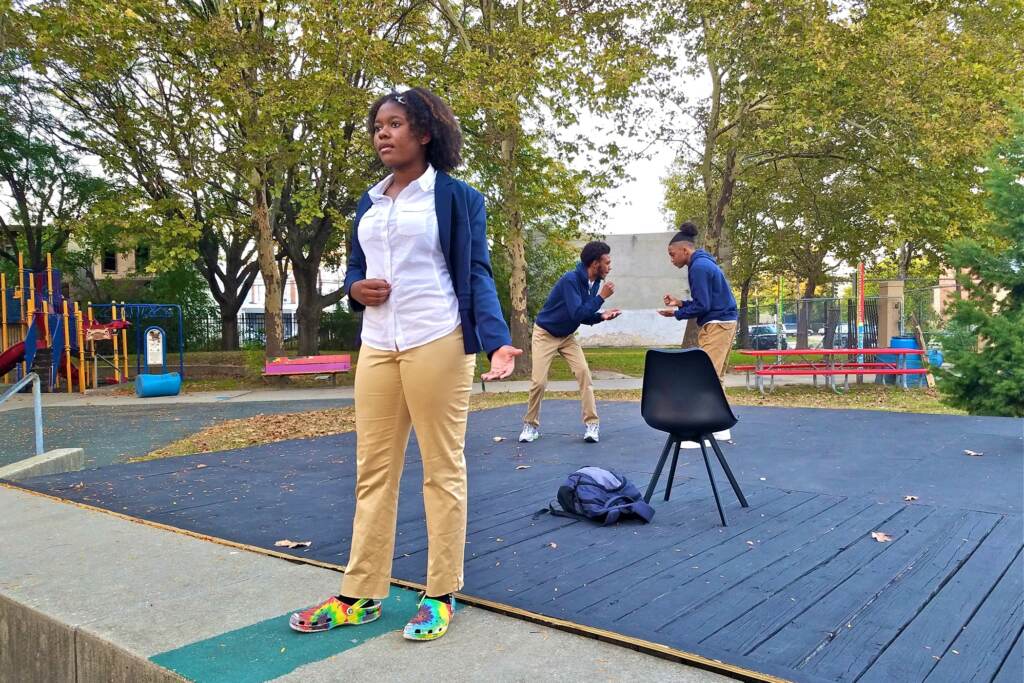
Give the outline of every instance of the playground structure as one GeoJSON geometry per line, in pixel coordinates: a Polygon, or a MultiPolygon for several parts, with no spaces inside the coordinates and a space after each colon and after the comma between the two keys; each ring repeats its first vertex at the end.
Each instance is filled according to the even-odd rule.
{"type": "MultiPolygon", "coordinates": [[[[16,382],[35,371],[41,379],[43,391],[85,392],[87,387],[96,388],[103,384],[118,384],[129,381],[129,327],[136,327],[136,349],[142,348],[142,328],[139,323],[145,319],[176,317],[178,322],[179,367],[183,370],[183,345],[180,307],[172,305],[111,303],[81,306],[63,296],[61,272],[53,267],[49,253],[45,270],[35,271],[24,267],[23,256],[19,254],[17,278],[10,288],[4,274],[0,273],[0,381],[16,382]]],[[[142,354],[137,353],[136,375],[142,372],[142,354]]]]}

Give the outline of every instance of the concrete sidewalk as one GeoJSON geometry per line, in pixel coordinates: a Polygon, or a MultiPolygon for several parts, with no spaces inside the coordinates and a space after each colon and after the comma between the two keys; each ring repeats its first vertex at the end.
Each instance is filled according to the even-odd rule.
{"type": "MultiPolygon", "coordinates": [[[[70,394],[43,394],[43,405],[47,407],[84,406],[127,406],[181,404],[236,403],[279,401],[332,401],[353,399],[354,393],[352,386],[341,387],[279,389],[261,389],[208,392],[189,392],[178,396],[141,399],[134,396],[112,396],[104,393],[70,394]]],[[[500,381],[474,384],[474,393],[504,393],[527,392],[530,386],[530,381],[500,381]]],[[[642,378],[622,377],[603,379],[596,373],[593,383],[595,390],[639,390],[642,386],[642,378]]],[[[31,395],[16,395],[0,407],[0,412],[31,407],[31,395]]],[[[574,380],[549,382],[546,390],[550,392],[569,392],[578,391],[578,386],[574,380]]],[[[811,385],[813,379],[809,377],[776,378],[775,385],[811,385]]],[[[729,387],[742,387],[747,384],[744,374],[728,374],[725,383],[729,387]]]]}
{"type": "Polygon", "coordinates": [[[295,634],[287,627],[287,614],[338,590],[339,573],[206,541],[0,486],[0,533],[5,545],[0,557],[0,680],[146,683],[160,681],[329,681],[371,678],[376,681],[432,680],[440,674],[447,681],[573,681],[577,680],[715,682],[731,679],[653,656],[472,607],[461,608],[448,636],[432,644],[406,642],[397,631],[415,609],[416,594],[396,587],[378,627],[343,628],[320,634],[295,634]]]}

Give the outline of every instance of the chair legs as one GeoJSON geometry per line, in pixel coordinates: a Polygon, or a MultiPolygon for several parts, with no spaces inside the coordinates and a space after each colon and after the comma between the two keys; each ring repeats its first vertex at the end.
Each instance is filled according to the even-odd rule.
{"type": "Polygon", "coordinates": [[[715,482],[712,470],[703,438],[700,438],[699,442],[709,478],[715,501],[721,520],[723,526],[728,526],[726,518],[720,499],[715,482]]]}
{"type": "Polygon", "coordinates": [[[738,483],[713,434],[710,434],[708,438],[725,473],[742,507],[747,508],[749,505],[738,483]]]}
{"type": "Polygon", "coordinates": [[[669,501],[674,480],[674,476],[676,469],[681,445],[681,441],[675,441],[671,464],[668,477],[667,485],[664,496],[664,501],[669,501]]]}
{"type": "MultiPolygon", "coordinates": [[[[698,439],[717,507],[723,526],[728,525],[717,488],[705,443],[710,442],[717,458],[724,471],[729,482],[742,507],[747,508],[749,505],[718,443],[712,434],[707,434],[698,439]]],[[[670,434],[666,441],[644,497],[645,502],[650,502],[661,474],[667,461],[670,449],[672,449],[672,460],[669,471],[667,485],[664,496],[665,501],[670,500],[671,491],[677,466],[681,441],[670,434]]]]}
{"type": "Polygon", "coordinates": [[[671,434],[667,439],[659,460],[651,479],[644,497],[645,502],[649,503],[661,474],[669,452],[669,450],[675,440],[671,434]]]}

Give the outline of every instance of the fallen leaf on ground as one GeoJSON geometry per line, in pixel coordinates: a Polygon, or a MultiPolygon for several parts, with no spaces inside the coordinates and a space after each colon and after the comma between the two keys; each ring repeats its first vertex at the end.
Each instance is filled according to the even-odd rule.
{"type": "Polygon", "coordinates": [[[311,541],[294,541],[287,539],[281,539],[283,540],[276,541],[274,545],[278,547],[284,547],[292,549],[296,548],[305,547],[311,547],[311,541]]]}
{"type": "Polygon", "coordinates": [[[208,465],[206,464],[198,464],[197,466],[196,464],[196,469],[200,469],[208,467],[208,465]]]}
{"type": "Polygon", "coordinates": [[[878,531],[874,531],[876,532],[871,532],[871,537],[878,542],[882,543],[889,542],[893,540],[891,536],[886,533],[878,531]]]}
{"type": "Polygon", "coordinates": [[[528,465],[518,465],[516,468],[516,470],[523,470],[528,469],[532,466],[528,465]]]}
{"type": "Polygon", "coordinates": [[[500,436],[496,436],[492,438],[495,443],[499,443],[505,440],[505,437],[500,436]]]}
{"type": "Polygon", "coordinates": [[[550,542],[546,545],[549,547],[553,549],[555,549],[558,547],[556,543],[552,542],[550,542]]]}
{"type": "Polygon", "coordinates": [[[747,540],[749,541],[746,541],[746,544],[752,546],[755,544],[753,543],[755,542],[747,540]]]}
{"type": "Polygon", "coordinates": [[[963,451],[965,455],[976,457],[980,457],[984,455],[983,452],[979,452],[968,449],[966,449],[963,451]]]}
{"type": "Polygon", "coordinates": [[[904,496],[904,501],[909,502],[917,501],[918,500],[918,496],[912,495],[908,495],[904,496]]]}

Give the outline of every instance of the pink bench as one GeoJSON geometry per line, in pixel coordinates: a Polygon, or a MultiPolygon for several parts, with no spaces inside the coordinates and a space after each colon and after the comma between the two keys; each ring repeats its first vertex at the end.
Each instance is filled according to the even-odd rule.
{"type": "Polygon", "coordinates": [[[263,377],[301,375],[331,375],[333,385],[336,385],[337,374],[351,371],[351,355],[332,355],[274,358],[266,363],[263,377]]]}

